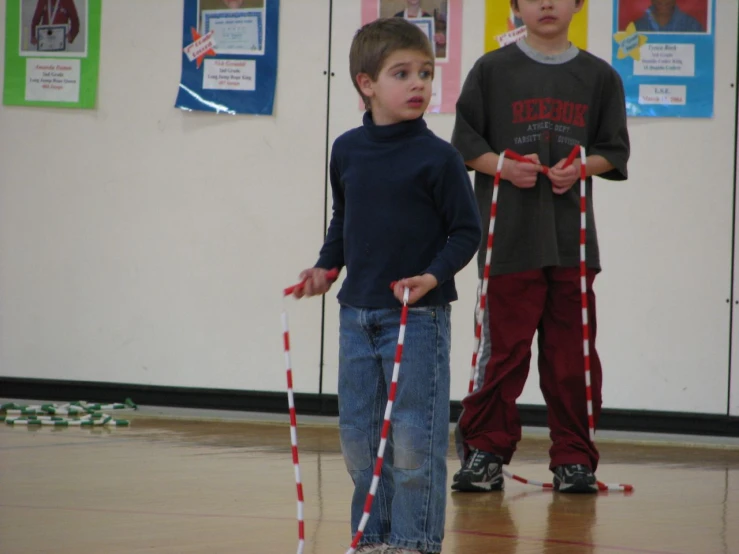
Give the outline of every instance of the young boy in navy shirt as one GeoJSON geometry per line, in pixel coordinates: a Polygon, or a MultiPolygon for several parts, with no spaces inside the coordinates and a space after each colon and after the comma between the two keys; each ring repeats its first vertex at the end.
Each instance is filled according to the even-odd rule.
{"type": "Polygon", "coordinates": [[[402,18],[387,18],[365,25],[355,35],[350,52],[350,72],[354,85],[367,106],[362,125],[343,134],[334,141],[330,162],[333,214],[317,264],[299,275],[306,285],[296,295],[326,294],[331,285],[326,271],[346,266],[346,277],[338,294],[340,310],[339,385],[340,439],[346,466],[355,486],[351,504],[351,533],[356,534],[371,483],[392,376],[404,289],[409,288],[409,311],[389,441],[376,496],[358,553],[421,554],[441,552],[445,520],[450,387],[450,303],[457,299],[454,277],[474,256],[481,239],[481,224],[469,177],[459,152],[429,131],[423,117],[430,101],[435,52],[420,28],[402,18]]]}

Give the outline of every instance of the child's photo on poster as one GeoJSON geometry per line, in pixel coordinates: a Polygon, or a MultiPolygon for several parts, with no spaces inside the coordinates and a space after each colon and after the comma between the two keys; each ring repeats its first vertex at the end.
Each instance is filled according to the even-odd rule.
{"type": "Polygon", "coordinates": [[[68,57],[87,57],[87,0],[21,0],[19,31],[20,40],[19,49],[19,56],[68,57]]]}
{"type": "Polygon", "coordinates": [[[618,0],[618,30],[624,32],[631,22],[639,33],[710,33],[709,22],[709,0],[618,0]]]}
{"type": "Polygon", "coordinates": [[[447,32],[449,21],[449,15],[448,4],[450,0],[379,0],[379,12],[378,17],[384,18],[391,17],[403,17],[412,22],[418,19],[418,25],[431,39],[437,61],[445,61],[448,56],[447,48],[448,42],[447,32]]]}

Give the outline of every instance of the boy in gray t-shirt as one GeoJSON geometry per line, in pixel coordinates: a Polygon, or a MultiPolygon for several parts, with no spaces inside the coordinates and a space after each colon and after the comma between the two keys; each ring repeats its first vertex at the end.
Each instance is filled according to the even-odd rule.
{"type": "MultiPolygon", "coordinates": [[[[486,491],[503,489],[502,465],[510,462],[522,433],[516,405],[528,375],[533,335],[538,330],[540,384],[547,406],[552,442],[550,461],[555,489],[564,492],[596,492],[595,472],[599,457],[589,435],[584,373],[579,253],[580,211],[579,186],[580,161],[565,168],[565,159],[576,145],[587,148],[587,283],[589,304],[591,375],[595,422],[600,414],[602,371],[595,345],[596,325],[593,280],[601,269],[592,200],[592,176],[625,181],[630,148],[621,78],[606,62],[573,46],[567,39],[571,18],[582,8],[583,0],[540,1],[511,0],[512,9],[527,25],[528,36],[517,43],[483,55],[469,73],[459,99],[452,142],[475,173],[475,191],[483,220],[489,219],[492,187],[500,153],[507,148],[533,160],[531,164],[505,159],[502,170],[484,330],[486,348],[480,360],[480,372],[476,390],[465,399],[457,430],[458,446],[464,467],[454,475],[454,491],[486,491]],[[542,166],[552,166],[546,176],[542,166]]],[[[481,270],[486,246],[484,240],[479,253],[481,270]]]]}

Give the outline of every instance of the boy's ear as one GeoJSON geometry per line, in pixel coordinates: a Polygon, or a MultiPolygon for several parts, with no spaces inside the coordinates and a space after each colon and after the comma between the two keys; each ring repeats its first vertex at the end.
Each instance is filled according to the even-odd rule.
{"type": "Polygon", "coordinates": [[[356,77],[356,81],[359,88],[361,92],[365,97],[369,98],[373,96],[373,80],[368,74],[364,73],[359,73],[356,77]]]}

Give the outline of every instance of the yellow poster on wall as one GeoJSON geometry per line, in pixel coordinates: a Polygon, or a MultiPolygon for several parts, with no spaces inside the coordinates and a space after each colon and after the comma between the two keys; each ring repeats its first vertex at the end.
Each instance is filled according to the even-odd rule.
{"type": "MultiPolygon", "coordinates": [[[[526,34],[526,29],[521,20],[516,18],[508,0],[486,0],[485,47],[486,52],[492,51],[523,38],[526,34]]],[[[588,3],[586,0],[582,9],[573,19],[570,29],[569,39],[578,48],[585,50],[587,46],[588,18],[588,3]]]]}

